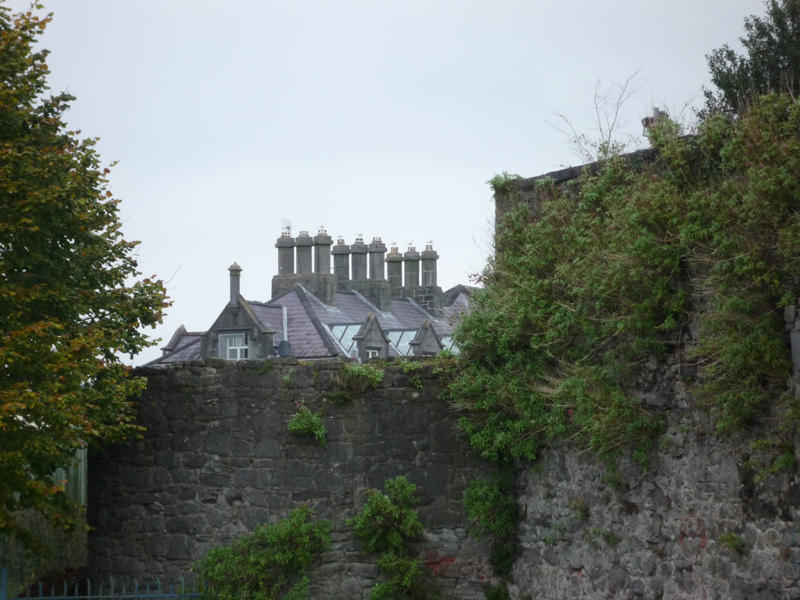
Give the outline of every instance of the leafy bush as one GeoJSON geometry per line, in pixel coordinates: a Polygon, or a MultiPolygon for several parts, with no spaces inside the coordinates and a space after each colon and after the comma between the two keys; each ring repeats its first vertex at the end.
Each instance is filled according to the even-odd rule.
{"type": "Polygon", "coordinates": [[[382,574],[389,578],[373,587],[371,599],[376,600],[394,600],[400,598],[419,599],[428,598],[429,594],[421,580],[422,571],[419,559],[411,555],[406,546],[406,541],[420,536],[424,528],[414,507],[419,503],[415,496],[416,486],[407,481],[406,477],[398,477],[384,482],[385,493],[374,489],[369,491],[367,501],[362,512],[347,523],[354,526],[356,535],[363,540],[363,548],[368,553],[384,553],[378,563],[382,574]]]}
{"type": "Polygon", "coordinates": [[[298,412],[291,417],[288,423],[288,429],[290,433],[302,435],[313,435],[320,446],[326,446],[326,429],[320,415],[312,411],[305,406],[300,406],[298,412]]]}
{"type": "Polygon", "coordinates": [[[361,514],[349,520],[348,524],[353,525],[357,536],[363,540],[363,547],[366,552],[403,551],[406,539],[420,537],[424,528],[414,507],[420,502],[415,498],[416,486],[403,477],[398,477],[384,482],[385,493],[374,489],[369,491],[367,501],[361,514]]]}
{"type": "Polygon", "coordinates": [[[409,380],[412,386],[418,388],[422,388],[422,379],[421,377],[423,368],[423,364],[416,361],[402,360],[398,360],[396,364],[401,367],[404,374],[409,380]]]}
{"type": "Polygon", "coordinates": [[[334,383],[346,392],[352,395],[362,394],[370,387],[376,387],[380,385],[383,379],[384,371],[376,366],[368,364],[359,364],[354,362],[352,363],[344,363],[339,371],[332,374],[332,379],[334,383]]]}
{"type": "MultiPolygon", "coordinates": [[[[721,433],[738,431],[783,391],[790,363],[783,337],[782,307],[797,300],[800,271],[800,161],[800,104],[787,96],[769,94],[760,98],[738,121],[717,114],[703,123],[697,137],[682,137],[678,127],[663,118],[649,133],[660,160],[651,166],[633,164],[620,158],[610,158],[594,176],[585,172],[578,187],[562,190],[550,180],[538,185],[535,212],[520,204],[497,225],[496,256],[481,275],[486,287],[473,293],[471,307],[455,333],[463,367],[447,391],[463,414],[461,425],[483,457],[536,457],[540,447],[558,439],[570,439],[610,459],[622,449],[633,445],[635,458],[645,465],[653,439],[664,427],[664,415],[651,411],[635,394],[642,364],[674,357],[699,368],[692,390],[700,405],[712,414],[721,433]],[[687,356],[684,335],[692,318],[699,318],[702,334],[693,353],[687,356]],[[692,317],[693,299],[703,305],[702,314],[692,317]]],[[[504,194],[515,194],[511,184],[498,188],[504,194]]]]}
{"type": "Polygon", "coordinates": [[[514,493],[514,475],[513,468],[506,464],[492,482],[476,480],[470,483],[464,495],[463,504],[467,511],[468,519],[474,524],[469,533],[479,540],[488,535],[492,543],[490,561],[498,575],[509,575],[516,556],[517,542],[518,509],[514,493]]]}
{"type": "Polygon", "coordinates": [[[290,576],[301,574],[329,544],[330,521],[311,522],[313,511],[304,505],[291,512],[289,516],[275,524],[268,524],[257,527],[252,534],[240,539],[229,546],[212,549],[203,559],[194,563],[190,569],[207,582],[208,599],[213,600],[300,600],[306,597],[309,580],[304,576],[292,585],[290,581],[290,576]]]}

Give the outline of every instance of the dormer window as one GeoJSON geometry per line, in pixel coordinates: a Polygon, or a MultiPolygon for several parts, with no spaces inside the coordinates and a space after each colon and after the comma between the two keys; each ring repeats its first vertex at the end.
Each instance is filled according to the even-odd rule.
{"type": "Polygon", "coordinates": [[[244,360],[248,358],[248,334],[243,332],[239,333],[219,334],[219,357],[224,359],[236,361],[240,360],[244,360]]]}

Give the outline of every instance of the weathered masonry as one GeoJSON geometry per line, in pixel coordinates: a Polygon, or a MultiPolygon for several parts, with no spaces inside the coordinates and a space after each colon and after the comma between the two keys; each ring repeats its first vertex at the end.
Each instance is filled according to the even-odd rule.
{"type": "Polygon", "coordinates": [[[186,575],[191,562],[204,556],[214,545],[227,543],[258,525],[286,516],[298,503],[309,502],[319,517],[333,520],[333,546],[311,573],[311,598],[360,599],[377,581],[376,557],[365,556],[345,521],[362,509],[367,489],[380,488],[385,480],[402,474],[419,487],[420,517],[427,530],[416,548],[445,598],[483,598],[482,587],[496,581],[487,562],[489,548],[468,537],[462,494],[468,482],[486,474],[489,465],[478,459],[455,433],[456,418],[439,396],[440,388],[429,364],[422,371],[421,387],[414,386],[398,367],[387,368],[380,388],[371,390],[362,398],[335,405],[328,396],[337,389],[331,378],[341,366],[337,359],[301,365],[295,359],[275,359],[266,362],[209,360],[140,371],[150,382],[139,403],[139,422],[147,428],[143,439],[91,456],[89,518],[94,529],[90,537],[90,563],[98,576],[139,577],[146,575],[169,579],[186,575]],[[324,415],[328,443],[322,448],[310,438],[288,434],[285,424],[301,402],[324,415]]]}

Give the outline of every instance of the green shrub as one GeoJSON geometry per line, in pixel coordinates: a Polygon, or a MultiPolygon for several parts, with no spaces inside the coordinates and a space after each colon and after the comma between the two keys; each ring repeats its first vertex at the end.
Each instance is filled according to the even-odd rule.
{"type": "Polygon", "coordinates": [[[202,559],[194,563],[190,569],[206,581],[209,600],[300,600],[306,597],[309,580],[303,575],[295,585],[290,583],[291,576],[301,574],[329,544],[330,521],[310,522],[314,512],[304,505],[291,512],[289,516],[277,523],[258,526],[251,535],[242,538],[228,546],[213,549],[202,559]]]}
{"type": "Polygon", "coordinates": [[[416,486],[403,477],[398,477],[384,482],[385,493],[375,489],[369,490],[366,504],[361,513],[348,521],[348,525],[353,525],[357,536],[363,540],[363,547],[366,552],[402,551],[405,546],[405,539],[420,537],[424,528],[414,507],[420,502],[415,498],[416,486]]]}
{"type": "Polygon", "coordinates": [[[292,385],[292,377],[297,370],[294,368],[290,368],[283,376],[281,379],[282,385],[287,388],[290,388],[292,385]]]}
{"type": "MultiPolygon", "coordinates": [[[[654,437],[665,430],[663,412],[651,410],[633,394],[642,365],[652,360],[664,364],[669,356],[686,357],[683,341],[689,321],[700,318],[701,334],[690,360],[699,370],[691,389],[700,406],[713,415],[719,433],[738,432],[780,396],[791,367],[783,336],[782,308],[798,298],[800,227],[800,103],[787,96],[763,95],[738,121],[715,116],[702,123],[698,136],[683,137],[675,124],[663,119],[649,133],[659,158],[655,165],[637,165],[612,156],[595,175],[585,171],[578,187],[563,190],[551,182],[538,186],[535,211],[520,203],[497,224],[496,255],[480,276],[485,286],[473,294],[470,308],[454,334],[462,367],[447,391],[464,416],[460,423],[475,448],[485,457],[536,457],[541,446],[568,439],[610,460],[627,447],[644,466],[654,437]],[[691,298],[702,298],[703,310],[697,317],[691,298]]],[[[513,196],[514,182],[497,182],[506,199],[513,196]]]]}
{"type": "Polygon", "coordinates": [[[297,413],[292,416],[288,423],[288,429],[290,433],[301,435],[313,435],[320,446],[326,446],[326,429],[324,424],[320,415],[312,411],[305,406],[300,406],[297,413]]]}
{"type": "Polygon", "coordinates": [[[471,482],[464,494],[463,504],[467,511],[468,517],[473,524],[469,533],[478,539],[489,536],[491,541],[490,561],[498,575],[509,575],[516,556],[517,544],[518,509],[514,493],[514,469],[506,463],[491,482],[478,480],[471,482]]]}
{"type": "Polygon", "coordinates": [[[397,360],[397,365],[400,366],[404,374],[409,380],[412,386],[418,388],[422,388],[422,375],[423,365],[421,362],[405,360],[397,360]]]}
{"type": "Polygon", "coordinates": [[[412,555],[405,545],[408,540],[419,537],[424,528],[414,507],[419,503],[415,496],[416,486],[407,481],[406,477],[398,477],[384,482],[384,492],[374,489],[369,491],[366,503],[361,513],[347,522],[354,527],[356,535],[363,541],[364,552],[373,553],[383,553],[378,563],[382,574],[389,578],[373,587],[371,599],[376,600],[393,600],[401,598],[417,599],[430,598],[430,593],[421,579],[422,571],[419,559],[412,555]]]}
{"type": "Polygon", "coordinates": [[[355,395],[362,394],[370,387],[376,387],[380,385],[384,376],[384,371],[376,366],[369,364],[361,364],[353,362],[351,363],[344,363],[339,371],[332,373],[332,379],[335,384],[348,394],[355,395]]]}

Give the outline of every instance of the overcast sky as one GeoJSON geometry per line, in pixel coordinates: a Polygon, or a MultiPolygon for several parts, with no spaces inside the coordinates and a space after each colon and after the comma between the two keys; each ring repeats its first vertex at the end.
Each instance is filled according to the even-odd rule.
{"type": "MultiPolygon", "coordinates": [[[[420,247],[430,239],[439,253],[439,283],[445,288],[465,282],[486,263],[493,206],[487,180],[502,170],[530,177],[580,162],[549,124],[554,109],[573,119],[577,129],[592,135],[589,110],[598,77],[607,84],[640,71],[645,86],[625,106],[630,135],[641,134],[640,119],[657,106],[676,112],[692,99],[701,104],[701,87],[709,82],[705,54],[727,42],[738,49],[744,17],[765,12],[761,0],[562,0],[558,1],[322,0],[210,2],[203,0],[45,0],[45,11],[55,14],[39,45],[50,50],[50,89],[69,92],[77,98],[66,118],[84,136],[101,137],[98,148],[104,162],[119,161],[110,176],[114,196],[121,199],[125,239],[141,240],[137,257],[143,275],[165,279],[173,304],[156,334],[165,343],[181,323],[191,330],[207,330],[228,300],[228,266],[236,260],[242,267],[242,293],[247,299],[268,301],[278,259],[274,246],[283,219],[291,220],[293,233],[325,227],[351,244],[356,233],[420,247]]],[[[156,347],[135,359],[137,365],[159,355],[156,347]]],[[[30,2],[7,1],[13,9],[27,8],[30,2]]]]}

